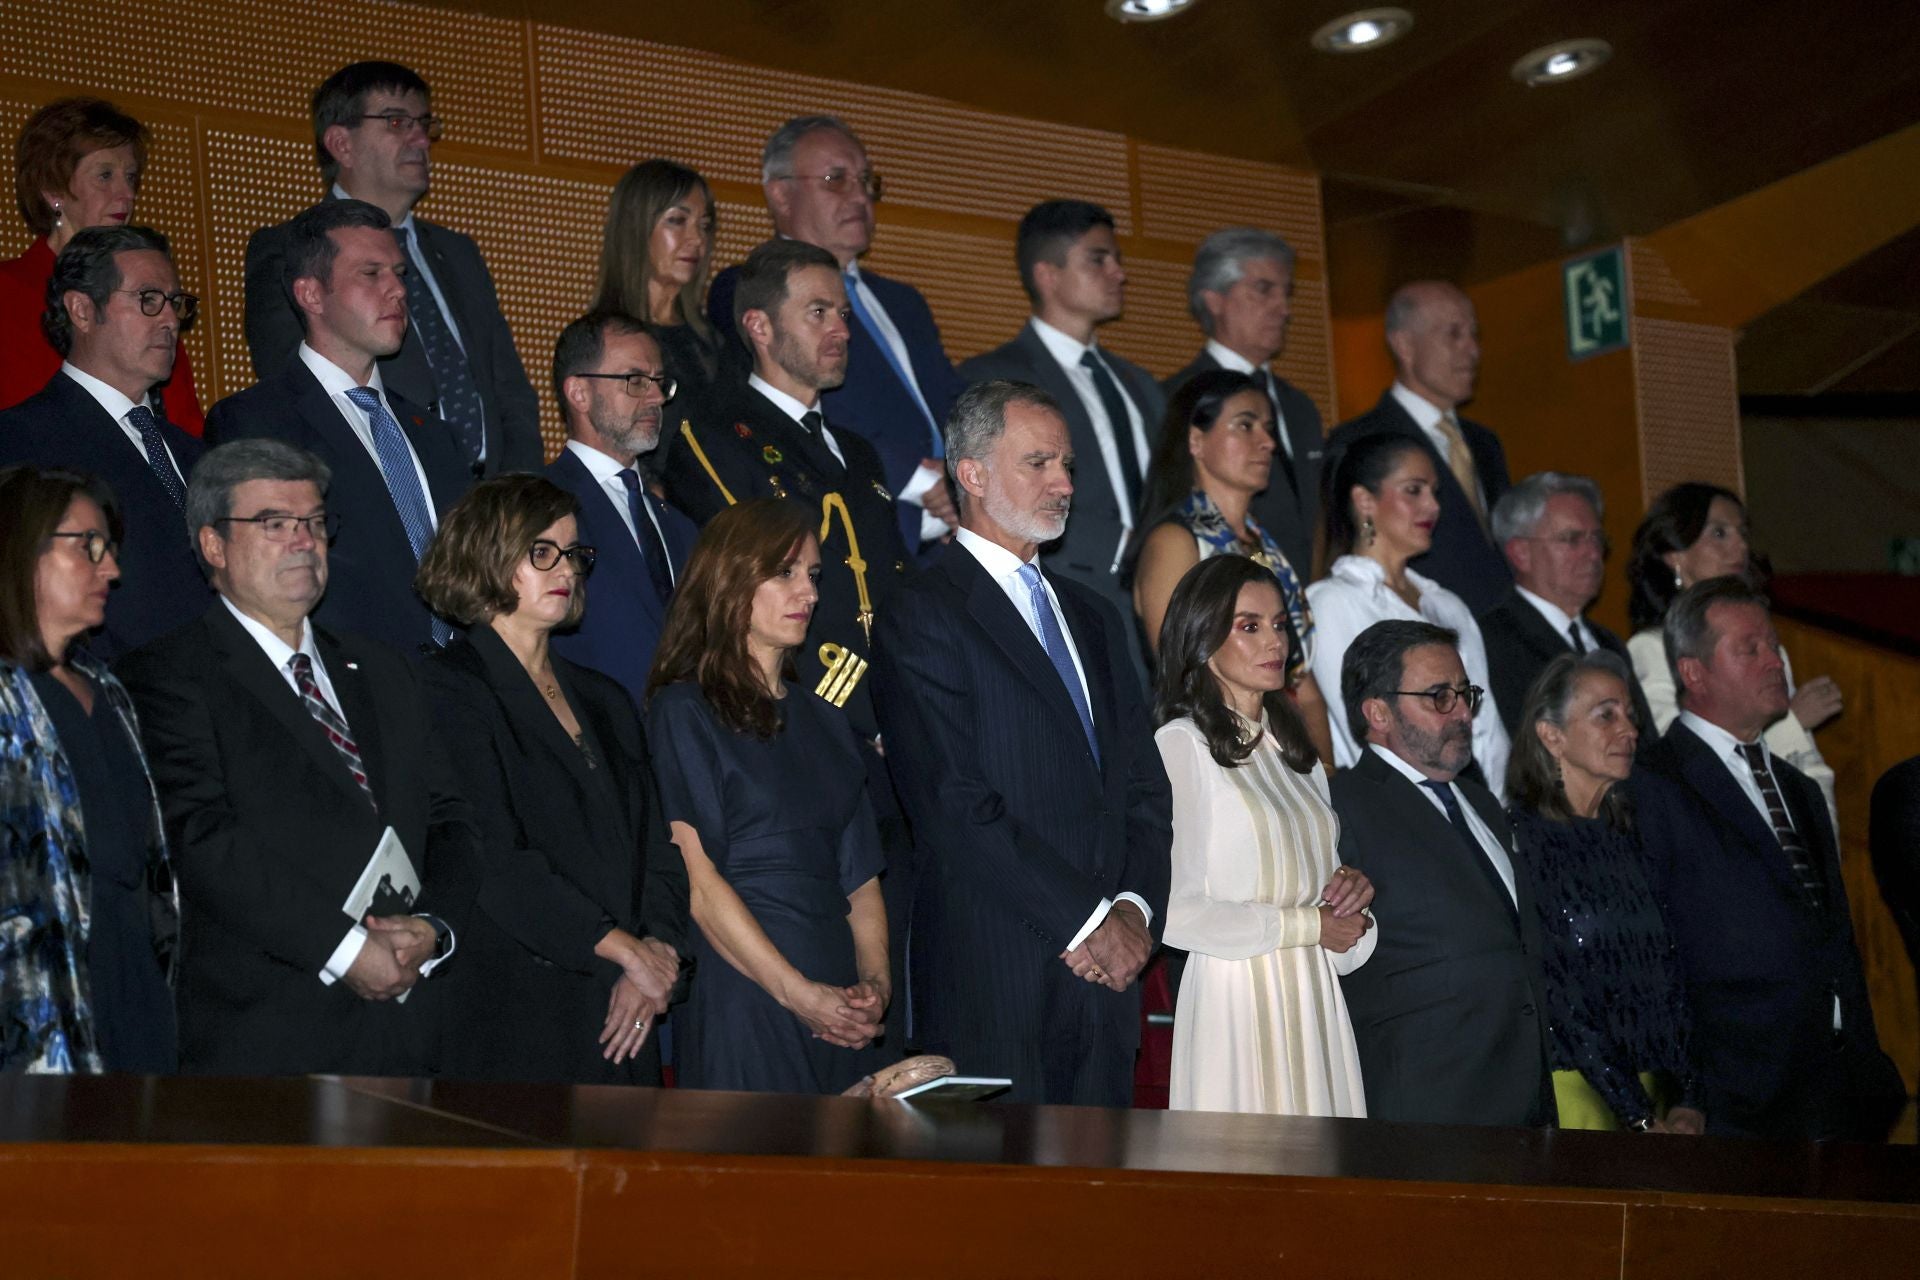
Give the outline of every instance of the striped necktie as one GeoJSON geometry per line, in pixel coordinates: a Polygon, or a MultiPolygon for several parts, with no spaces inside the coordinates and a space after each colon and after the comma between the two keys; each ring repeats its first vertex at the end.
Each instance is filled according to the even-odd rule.
{"type": "Polygon", "coordinates": [[[296,653],[287,661],[305,708],[320,726],[350,774],[366,795],[369,802],[377,808],[361,756],[344,718],[327,701],[317,682],[310,657],[304,653],[296,653]]]}
{"type": "Polygon", "coordinates": [[[1796,880],[1808,905],[1816,912],[1824,910],[1824,886],[1809,849],[1793,824],[1783,797],[1766,759],[1766,749],[1761,743],[1737,744],[1737,750],[1750,769],[1766,807],[1770,824],[1783,851],[1789,860],[1796,880]]]}

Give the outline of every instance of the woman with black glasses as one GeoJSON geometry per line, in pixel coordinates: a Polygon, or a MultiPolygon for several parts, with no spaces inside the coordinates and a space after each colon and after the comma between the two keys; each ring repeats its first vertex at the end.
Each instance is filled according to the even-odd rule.
{"type": "Polygon", "coordinates": [[[75,643],[103,621],[107,596],[120,573],[116,553],[121,521],[112,495],[99,482],[73,473],[19,466],[0,469],[0,812],[0,917],[7,921],[0,956],[0,1072],[168,1074],[176,1065],[176,1029],[169,978],[178,930],[178,908],[161,820],[132,705],[119,681],[75,643]]]}
{"type": "Polygon", "coordinates": [[[586,606],[585,584],[596,554],[579,541],[575,498],[538,475],[512,474],[482,482],[448,512],[420,567],[416,586],[431,608],[467,634],[426,662],[428,688],[441,732],[457,754],[482,834],[486,867],[474,916],[457,945],[461,960],[448,971],[459,992],[446,1044],[446,1072],[459,1077],[579,1083],[659,1084],[660,1062],[653,1032],[678,982],[687,933],[688,891],[684,863],[668,837],[643,731],[629,694],[612,679],[554,655],[549,644],[553,631],[577,623],[586,606]]]}

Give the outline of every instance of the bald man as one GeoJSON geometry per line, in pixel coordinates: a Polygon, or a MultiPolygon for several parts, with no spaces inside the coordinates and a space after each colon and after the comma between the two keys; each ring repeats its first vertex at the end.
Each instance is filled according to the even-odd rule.
{"type": "Polygon", "coordinates": [[[1509,566],[1490,533],[1489,513],[1510,484],[1503,447],[1493,430],[1460,416],[1457,409],[1473,397],[1480,359],[1479,337],[1474,305],[1458,287],[1443,281],[1419,281],[1402,286],[1390,299],[1385,316],[1386,341],[1395,367],[1395,380],[1371,411],[1338,427],[1330,437],[1324,474],[1333,475],[1339,452],[1361,436],[1391,431],[1419,440],[1432,452],[1439,480],[1440,514],[1430,550],[1410,563],[1413,568],[1460,595],[1476,613],[1494,607],[1513,585],[1509,566]]]}

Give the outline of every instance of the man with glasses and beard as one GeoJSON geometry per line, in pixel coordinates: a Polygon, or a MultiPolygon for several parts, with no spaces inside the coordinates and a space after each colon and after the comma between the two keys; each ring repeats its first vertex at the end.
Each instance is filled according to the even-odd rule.
{"type": "Polygon", "coordinates": [[[1368,745],[1358,764],[1333,776],[1330,795],[1341,822],[1341,862],[1364,871],[1376,887],[1377,950],[1369,964],[1341,979],[1359,1050],[1369,1118],[1419,1122],[1500,1125],[1547,1125],[1556,1117],[1546,1055],[1544,989],[1536,969],[1540,943],[1535,908],[1524,878],[1515,874],[1511,833],[1498,803],[1485,787],[1458,776],[1471,760],[1472,722],[1484,692],[1468,683],[1452,631],[1424,622],[1382,621],[1361,632],[1345,655],[1340,689],[1354,738],[1368,745]]]}

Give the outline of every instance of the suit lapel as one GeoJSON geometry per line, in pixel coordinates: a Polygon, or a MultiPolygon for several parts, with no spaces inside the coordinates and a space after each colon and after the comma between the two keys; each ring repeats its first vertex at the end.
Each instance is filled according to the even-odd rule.
{"type": "MultiPolygon", "coordinates": [[[[482,625],[469,629],[466,638],[485,670],[487,682],[518,736],[535,741],[567,770],[584,793],[592,794],[594,783],[579,746],[570,738],[525,668],[490,627],[482,625]]],[[[561,687],[576,715],[584,721],[581,709],[582,701],[573,689],[574,682],[560,672],[560,663],[556,661],[555,668],[561,687]]]]}
{"type": "MultiPolygon", "coordinates": [[[[663,616],[665,605],[655,597],[650,577],[637,542],[613,499],[571,449],[563,449],[554,466],[567,479],[567,485],[581,505],[581,539],[593,543],[600,559],[595,572],[599,575],[610,574],[619,584],[619,590],[637,602],[648,617],[658,622],[663,616]]],[[[643,499],[651,508],[652,498],[643,490],[643,499]]]]}
{"type": "Polygon", "coordinates": [[[1051,707],[1054,713],[1071,725],[1074,733],[1084,738],[1079,716],[1063,683],[1040,642],[1007,595],[965,547],[951,544],[942,563],[965,599],[968,614],[986,632],[1008,660],[1051,707]]]}
{"type": "Polygon", "coordinates": [[[1023,327],[1016,341],[1036,375],[1036,381],[1058,404],[1069,425],[1070,442],[1077,459],[1075,475],[1076,504],[1092,500],[1110,502],[1117,511],[1122,504],[1121,498],[1113,494],[1110,478],[1093,424],[1076,387],[1030,323],[1023,327]]]}
{"type": "Polygon", "coordinates": [[[296,406],[312,431],[328,444],[336,487],[374,496],[369,505],[380,513],[374,517],[382,526],[380,536],[389,541],[388,555],[395,545],[406,548],[411,558],[411,544],[392,498],[384,475],[330,396],[304,364],[296,360],[288,366],[288,374],[294,381],[296,406]]]}
{"type": "Polygon", "coordinates": [[[1058,579],[1045,574],[1053,585],[1082,666],[1088,688],[1089,702],[1102,768],[1112,759],[1116,742],[1117,694],[1114,675],[1107,661],[1107,651],[1098,616],[1067,591],[1061,591],[1058,579]]]}
{"type": "MultiPolygon", "coordinates": [[[[364,795],[303,701],[270,661],[258,644],[230,614],[224,603],[216,602],[204,618],[213,649],[220,654],[225,672],[279,722],[321,772],[339,788],[364,805],[364,795]]],[[[335,662],[322,652],[329,679],[337,681],[335,662]]],[[[360,732],[350,712],[343,711],[359,746],[360,732]]],[[[370,782],[376,778],[362,746],[362,761],[368,766],[370,782]]],[[[375,782],[375,796],[381,794],[375,782]]],[[[338,695],[342,686],[334,684],[338,695]]]]}
{"type": "MultiPolygon", "coordinates": [[[[1356,768],[1369,776],[1382,791],[1381,804],[1418,815],[1418,824],[1425,830],[1408,831],[1408,835],[1425,848],[1445,851],[1442,856],[1489,893],[1511,925],[1519,929],[1519,917],[1515,900],[1484,851],[1468,849],[1447,817],[1421,789],[1370,750],[1363,747],[1362,760],[1356,768]]],[[[1504,838],[1505,819],[1486,823],[1498,838],[1504,838]]],[[[1473,807],[1485,823],[1488,816],[1477,804],[1473,807]]]]}
{"type": "Polygon", "coordinates": [[[1517,632],[1535,656],[1544,662],[1573,651],[1570,638],[1555,631],[1540,613],[1516,591],[1509,592],[1506,603],[1508,613],[1515,623],[1517,632]]]}
{"type": "Polygon", "coordinates": [[[1665,736],[1680,759],[1684,780],[1699,796],[1707,812],[1717,820],[1733,826],[1743,841],[1753,849],[1773,874],[1798,895],[1801,891],[1777,836],[1715,751],[1686,725],[1676,722],[1665,736]]]}
{"type": "Polygon", "coordinates": [[[384,738],[379,721],[379,705],[357,663],[348,656],[331,636],[316,627],[314,631],[315,644],[340,705],[338,709],[345,720],[366,771],[376,804],[382,814],[387,813],[392,789],[383,744],[384,738]]]}
{"type": "Polygon", "coordinates": [[[804,430],[799,423],[755,388],[747,387],[747,415],[752,418],[756,432],[774,437],[774,447],[784,453],[793,466],[806,471],[823,490],[836,489],[847,470],[822,441],[804,430]]]}

